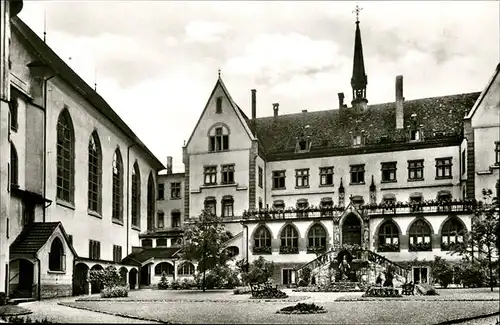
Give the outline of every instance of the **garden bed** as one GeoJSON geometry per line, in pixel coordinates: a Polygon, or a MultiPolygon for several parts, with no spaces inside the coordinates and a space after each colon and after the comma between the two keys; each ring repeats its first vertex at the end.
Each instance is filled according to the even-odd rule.
{"type": "Polygon", "coordinates": [[[297,305],[285,307],[276,312],[276,313],[281,314],[317,314],[324,313],[328,312],[324,309],[324,307],[316,305],[313,303],[298,303],[297,305]]]}
{"type": "Polygon", "coordinates": [[[359,283],[355,282],[336,282],[338,283],[333,283],[329,285],[321,285],[301,287],[291,290],[297,292],[363,292],[366,290],[360,287],[359,283]]]}

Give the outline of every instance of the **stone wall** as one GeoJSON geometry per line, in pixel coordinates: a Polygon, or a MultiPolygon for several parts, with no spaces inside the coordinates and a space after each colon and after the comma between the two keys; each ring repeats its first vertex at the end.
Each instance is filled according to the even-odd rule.
{"type": "Polygon", "coordinates": [[[41,296],[40,298],[43,299],[53,298],[58,297],[62,297],[71,296],[72,294],[72,284],[43,284],[42,283],[40,292],[41,296]]]}

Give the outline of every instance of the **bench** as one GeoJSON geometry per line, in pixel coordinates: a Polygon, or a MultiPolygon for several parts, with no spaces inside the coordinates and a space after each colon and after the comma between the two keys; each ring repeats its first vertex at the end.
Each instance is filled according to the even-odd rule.
{"type": "Polygon", "coordinates": [[[413,283],[411,281],[410,283],[406,283],[402,285],[402,294],[405,295],[414,295],[414,291],[415,287],[413,283]]]}

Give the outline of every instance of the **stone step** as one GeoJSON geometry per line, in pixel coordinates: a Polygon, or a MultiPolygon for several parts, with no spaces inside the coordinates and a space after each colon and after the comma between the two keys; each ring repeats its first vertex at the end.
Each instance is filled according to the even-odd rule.
{"type": "Polygon", "coordinates": [[[7,302],[8,305],[18,305],[19,303],[32,302],[37,300],[33,298],[11,298],[13,299],[9,299],[7,302]]]}

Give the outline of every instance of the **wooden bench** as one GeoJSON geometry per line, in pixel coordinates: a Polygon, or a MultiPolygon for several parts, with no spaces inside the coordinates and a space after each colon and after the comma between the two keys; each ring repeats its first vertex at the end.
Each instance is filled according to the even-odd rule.
{"type": "Polygon", "coordinates": [[[411,281],[410,283],[406,283],[402,285],[402,294],[405,295],[414,295],[414,291],[415,287],[413,283],[411,281]]]}

